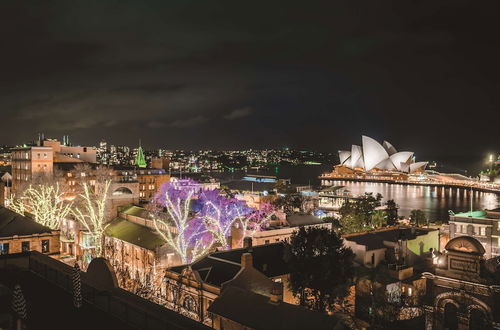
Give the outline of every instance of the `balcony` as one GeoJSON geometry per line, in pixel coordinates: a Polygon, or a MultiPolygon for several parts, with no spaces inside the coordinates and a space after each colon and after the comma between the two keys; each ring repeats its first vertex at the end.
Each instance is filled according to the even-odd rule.
{"type": "Polygon", "coordinates": [[[403,280],[412,276],[413,276],[413,267],[411,266],[400,264],[388,264],[388,273],[392,278],[400,280],[403,280]]]}

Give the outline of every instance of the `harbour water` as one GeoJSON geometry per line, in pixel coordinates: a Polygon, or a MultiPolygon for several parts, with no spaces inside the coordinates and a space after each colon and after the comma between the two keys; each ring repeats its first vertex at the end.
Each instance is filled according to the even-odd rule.
{"type": "MultiPolygon", "coordinates": [[[[448,220],[448,211],[450,210],[456,213],[469,211],[471,207],[471,190],[463,188],[452,188],[404,185],[398,184],[367,182],[335,181],[335,184],[344,186],[355,196],[361,195],[368,191],[374,194],[379,193],[383,195],[385,201],[389,199],[394,199],[399,207],[399,215],[408,216],[413,209],[419,209],[425,212],[428,219],[446,221],[448,220]]],[[[326,172],[331,171],[332,165],[324,164],[319,166],[307,166],[303,165],[295,166],[279,166],[279,168],[271,168],[259,171],[253,171],[254,174],[269,175],[275,175],[279,178],[290,179],[292,184],[317,186],[321,183],[318,178],[321,174],[326,172]]],[[[474,210],[487,209],[492,209],[500,206],[500,194],[481,192],[476,191],[472,193],[472,207],[474,210]]],[[[234,179],[240,178],[244,175],[251,172],[236,172],[238,173],[224,174],[226,180],[229,175],[234,179]]]]}
{"type": "Polygon", "coordinates": [[[468,211],[471,209],[471,195],[472,197],[472,207],[474,210],[487,209],[492,209],[500,206],[500,195],[494,193],[478,192],[472,192],[468,189],[462,188],[452,188],[402,185],[385,183],[365,182],[335,181],[335,185],[342,185],[355,196],[364,194],[366,192],[378,193],[382,194],[385,200],[394,199],[399,207],[399,215],[408,216],[412,209],[419,209],[425,212],[429,220],[440,220],[444,221],[448,220],[448,211],[450,210],[456,213],[468,211]]]}

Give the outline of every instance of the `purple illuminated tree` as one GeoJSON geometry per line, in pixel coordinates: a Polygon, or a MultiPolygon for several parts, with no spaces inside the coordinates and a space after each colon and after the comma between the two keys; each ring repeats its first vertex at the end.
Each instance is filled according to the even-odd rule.
{"type": "Polygon", "coordinates": [[[188,179],[164,183],[161,187],[159,193],[157,193],[154,199],[154,206],[156,206],[152,213],[153,222],[156,230],[162,237],[178,254],[184,264],[192,262],[209,251],[213,244],[214,238],[200,218],[194,217],[191,208],[193,200],[201,188],[195,181],[188,179]],[[166,214],[162,213],[161,210],[166,210],[166,214]]]}
{"type": "Polygon", "coordinates": [[[243,219],[252,214],[255,210],[247,206],[245,202],[232,197],[228,197],[221,195],[218,189],[206,190],[201,192],[198,197],[198,202],[201,207],[197,215],[204,223],[207,229],[213,236],[216,242],[220,244],[223,249],[230,249],[231,247],[228,238],[231,234],[231,230],[235,223],[243,221],[243,219]]]}
{"type": "Polygon", "coordinates": [[[242,229],[243,235],[240,245],[245,237],[252,236],[256,231],[261,229],[269,219],[271,206],[267,204],[263,210],[256,210],[247,206],[245,202],[233,197],[229,197],[222,195],[219,189],[204,189],[193,180],[188,179],[165,183],[160,189],[159,193],[154,197],[155,210],[152,214],[153,223],[157,231],[180,256],[183,263],[190,263],[205,254],[216,244],[225,249],[231,248],[228,238],[231,234],[232,227],[236,224],[242,229]],[[164,209],[166,213],[159,212],[164,209]]]}
{"type": "Polygon", "coordinates": [[[243,247],[243,242],[246,237],[253,237],[256,232],[260,231],[265,229],[269,222],[275,214],[276,210],[271,204],[265,203],[261,203],[259,211],[251,208],[252,212],[249,213],[244,216],[237,219],[237,222],[242,229],[242,234],[241,239],[238,243],[239,247],[243,247]]]}

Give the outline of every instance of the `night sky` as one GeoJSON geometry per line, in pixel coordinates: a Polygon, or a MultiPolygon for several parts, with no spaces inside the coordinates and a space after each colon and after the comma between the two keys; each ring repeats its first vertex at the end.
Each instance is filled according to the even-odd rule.
{"type": "Polygon", "coordinates": [[[166,0],[154,1],[96,0],[74,1],[5,1],[0,2],[0,108],[1,113],[0,144],[19,144],[33,139],[39,131],[58,138],[67,133],[74,143],[95,145],[102,137],[110,143],[136,145],[141,138],[146,148],[227,149],[277,147],[301,148],[333,152],[361,142],[361,134],[392,142],[397,149],[415,151],[418,160],[438,159],[461,165],[482,161],[488,152],[499,151],[498,129],[500,121],[500,45],[497,1],[304,1],[166,0]]]}

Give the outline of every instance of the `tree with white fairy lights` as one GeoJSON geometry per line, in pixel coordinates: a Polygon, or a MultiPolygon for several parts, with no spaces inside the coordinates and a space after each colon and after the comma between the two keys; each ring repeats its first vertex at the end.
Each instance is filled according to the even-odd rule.
{"type": "Polygon", "coordinates": [[[108,179],[92,187],[89,183],[85,182],[82,183],[82,188],[83,192],[79,195],[79,200],[76,207],[72,208],[72,213],[75,218],[86,230],[89,234],[93,243],[93,257],[101,257],[103,253],[103,240],[104,232],[107,227],[105,223],[106,219],[105,215],[107,196],[112,181],[108,179]]]}
{"type": "Polygon", "coordinates": [[[40,183],[41,184],[31,185],[27,187],[19,198],[11,198],[7,203],[9,208],[18,213],[23,214],[26,212],[30,213],[36,222],[53,229],[58,229],[61,221],[63,219],[70,213],[71,209],[72,203],[65,198],[65,193],[62,192],[58,183],[54,184],[40,183]]]}
{"type": "Polygon", "coordinates": [[[242,227],[243,237],[251,236],[257,231],[261,229],[270,218],[261,211],[248,207],[246,203],[233,197],[224,196],[218,189],[204,189],[193,180],[187,179],[165,183],[155,197],[154,201],[157,207],[157,211],[152,213],[152,218],[156,230],[179,255],[183,263],[189,263],[208,253],[210,249],[217,245],[225,249],[231,248],[228,238],[231,234],[232,227],[237,224],[242,227]],[[161,209],[166,210],[167,216],[161,216],[161,209]]]}

